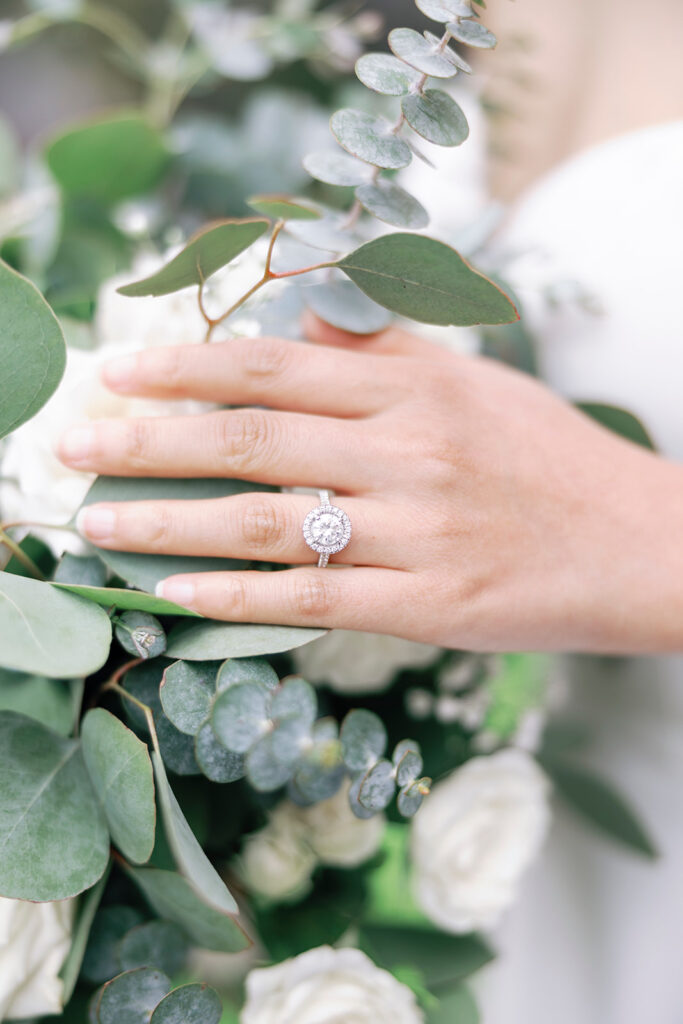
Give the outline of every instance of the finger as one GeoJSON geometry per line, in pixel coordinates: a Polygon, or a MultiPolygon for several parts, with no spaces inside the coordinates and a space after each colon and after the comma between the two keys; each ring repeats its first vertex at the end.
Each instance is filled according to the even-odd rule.
{"type": "Polygon", "coordinates": [[[257,404],[274,408],[345,417],[372,415],[390,406],[404,390],[410,375],[407,369],[397,368],[395,374],[380,357],[353,352],[336,351],[273,337],[260,338],[239,338],[209,345],[194,345],[152,349],[111,361],[103,369],[103,381],[115,392],[159,398],[191,398],[234,405],[257,404]]]}
{"type": "Polygon", "coordinates": [[[373,441],[375,434],[365,421],[351,421],[256,409],[240,409],[193,416],[95,421],[71,428],[60,440],[57,451],[61,460],[76,469],[110,475],[188,478],[227,477],[280,485],[327,487],[339,491],[351,491],[371,485],[374,474],[373,441]]]}
{"type": "Polygon", "coordinates": [[[410,617],[411,602],[414,597],[414,574],[390,569],[340,567],[323,569],[304,567],[268,573],[255,571],[197,574],[169,577],[157,586],[157,594],[209,617],[232,622],[269,623],[298,626],[353,629],[409,635],[412,631],[410,617]]]}
{"type": "Polygon", "coordinates": [[[370,354],[397,356],[425,359],[448,359],[452,355],[449,351],[410,332],[394,327],[374,334],[358,335],[344,331],[329,324],[319,318],[308,309],[302,316],[302,329],[305,337],[316,344],[328,347],[350,349],[366,356],[370,354]]]}
{"type": "MultiPolygon", "coordinates": [[[[275,494],[261,492],[211,500],[122,502],[92,505],[81,510],[77,522],[79,531],[100,548],[137,552],[232,558],[299,564],[316,564],[318,556],[304,541],[302,529],[305,518],[318,502],[315,496],[275,494]]],[[[334,498],[334,503],[342,507],[352,522],[352,536],[346,548],[330,557],[334,562],[357,565],[404,567],[407,558],[397,552],[396,537],[404,538],[404,552],[413,551],[416,538],[409,522],[395,507],[379,501],[334,498]]]]}

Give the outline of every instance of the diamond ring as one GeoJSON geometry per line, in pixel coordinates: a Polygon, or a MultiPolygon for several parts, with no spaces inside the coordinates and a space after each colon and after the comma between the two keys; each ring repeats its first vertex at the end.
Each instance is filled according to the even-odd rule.
{"type": "Polygon", "coordinates": [[[330,555],[340,552],[348,545],[352,531],[350,519],[344,511],[330,502],[330,496],[328,490],[319,490],[319,496],[320,504],[308,513],[303,523],[303,534],[306,544],[314,551],[319,554],[318,567],[327,567],[330,555]]]}

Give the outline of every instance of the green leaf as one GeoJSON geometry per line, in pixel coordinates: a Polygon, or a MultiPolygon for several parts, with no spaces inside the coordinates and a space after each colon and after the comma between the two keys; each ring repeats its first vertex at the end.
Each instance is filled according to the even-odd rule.
{"type": "Polygon", "coordinates": [[[0,364],[2,368],[2,400],[0,404],[0,438],[10,433],[29,420],[41,409],[56,390],[63,375],[66,363],[66,346],[60,325],[35,285],[0,260],[0,306],[3,318],[2,331],[0,338],[0,364]]]}
{"type": "Polygon", "coordinates": [[[418,751],[408,749],[398,759],[394,759],[394,763],[396,767],[396,781],[399,786],[405,786],[415,781],[423,770],[423,761],[421,756],[418,751]]]}
{"type": "Polygon", "coordinates": [[[481,1018],[474,998],[467,986],[461,985],[439,997],[439,1007],[427,1012],[426,1024],[479,1024],[481,1018]]]}
{"type": "Polygon", "coordinates": [[[104,709],[96,708],[88,712],[83,720],[81,733],[84,757],[91,781],[102,805],[114,842],[126,857],[136,863],[145,863],[150,857],[154,847],[156,823],[155,791],[152,768],[147,746],[116,717],[104,709]]]}
{"type": "Polygon", "coordinates": [[[335,112],[332,116],[330,123],[333,134],[341,146],[348,152],[373,166],[385,168],[400,168],[408,165],[413,157],[407,144],[392,133],[392,124],[383,118],[373,116],[363,111],[348,108],[335,112]]]}
{"type": "Polygon", "coordinates": [[[331,325],[354,334],[371,334],[384,330],[392,324],[392,316],[387,310],[372,301],[349,280],[335,280],[306,288],[305,293],[305,301],[309,308],[318,316],[331,325]]]}
{"type": "Polygon", "coordinates": [[[259,195],[250,197],[246,201],[255,211],[272,220],[316,220],[320,218],[320,211],[304,201],[298,200],[285,195],[259,195]]]}
{"type": "Polygon", "coordinates": [[[74,990],[80,973],[93,922],[107,883],[110,871],[108,868],[95,886],[81,897],[78,914],[72,935],[70,950],[59,972],[59,976],[62,981],[62,1001],[65,1005],[69,1001],[74,990]]]}
{"type": "Polygon", "coordinates": [[[100,558],[96,555],[86,556],[77,556],[66,552],[59,561],[52,582],[71,585],[71,589],[77,592],[76,587],[81,586],[85,588],[104,588],[108,574],[106,567],[100,558]]]}
{"type": "Polygon", "coordinates": [[[65,737],[71,734],[79,714],[83,690],[83,680],[57,680],[35,675],[29,675],[0,668],[0,711],[14,711],[32,718],[65,737]]]}
{"type": "MultiPolygon", "coordinates": [[[[153,715],[163,759],[169,769],[179,775],[201,774],[194,757],[194,745],[192,737],[182,733],[173,725],[163,712],[159,695],[159,690],[164,668],[167,663],[165,659],[157,659],[136,666],[125,675],[125,688],[140,701],[151,708],[153,715]]],[[[131,701],[124,701],[125,713],[137,728],[147,731],[147,723],[144,715],[131,701]]]]}
{"type": "Polygon", "coordinates": [[[381,966],[392,968],[402,964],[411,964],[420,970],[428,987],[438,987],[455,983],[468,977],[479,970],[493,959],[493,952],[486,942],[477,935],[452,936],[431,928],[367,925],[362,927],[361,936],[362,945],[381,966]]]}
{"type": "Polygon", "coordinates": [[[380,53],[368,53],[359,58],[355,66],[355,72],[360,81],[367,87],[379,93],[387,95],[405,95],[418,85],[422,79],[419,72],[409,67],[402,61],[390,54],[380,53]]]}
{"type": "Polygon", "coordinates": [[[187,879],[199,898],[211,908],[226,913],[238,913],[238,907],[231,893],[207,857],[191,829],[170,787],[161,757],[154,751],[152,755],[159,799],[164,821],[166,835],[175,858],[178,869],[187,879]]]}
{"type": "Polygon", "coordinates": [[[468,18],[472,16],[472,9],[469,0],[415,0],[417,8],[430,19],[444,23],[463,17],[468,18]]]}
{"type": "Polygon", "coordinates": [[[164,973],[153,968],[143,967],[122,974],[115,978],[104,986],[97,1008],[97,1019],[100,1024],[149,1024],[150,1017],[155,1007],[171,989],[171,981],[164,973]]]}
{"type": "Polygon", "coordinates": [[[188,984],[176,989],[163,999],[154,1011],[151,1018],[150,1024],[219,1024],[222,1016],[222,1005],[220,997],[214,989],[202,984],[188,984]]]}
{"type": "Polygon", "coordinates": [[[412,817],[417,813],[430,789],[432,780],[426,776],[422,778],[408,781],[404,784],[399,793],[397,799],[397,810],[403,817],[408,818],[412,817]]]}
{"type": "Polygon", "coordinates": [[[178,623],[171,631],[168,639],[167,656],[192,660],[221,660],[227,658],[239,658],[285,652],[306,644],[324,635],[326,630],[308,628],[249,624],[220,623],[211,621],[178,623]]]}
{"type": "Polygon", "coordinates": [[[257,683],[243,683],[231,687],[218,695],[213,706],[211,723],[216,736],[226,749],[235,753],[246,753],[250,748],[264,733],[269,720],[270,692],[257,683]]]}
{"type": "Polygon", "coordinates": [[[216,690],[221,692],[240,683],[258,683],[268,690],[276,690],[279,685],[279,678],[275,670],[268,661],[262,658],[249,658],[230,658],[223,663],[219,669],[216,681],[216,690]]]}
{"type": "Polygon", "coordinates": [[[0,648],[3,664],[8,668],[53,678],[71,678],[89,675],[101,668],[107,659],[111,643],[111,624],[109,618],[100,608],[72,594],[60,591],[45,583],[4,572],[0,574],[0,648]]]}
{"type": "Polygon", "coordinates": [[[383,722],[376,713],[361,708],[349,711],[343,722],[340,735],[344,761],[351,772],[365,772],[384,754],[387,742],[387,734],[383,722]]]}
{"type": "Polygon", "coordinates": [[[423,236],[404,233],[394,233],[372,240],[340,260],[336,265],[375,301],[396,313],[422,322],[446,325],[470,326],[481,323],[505,323],[519,319],[515,307],[497,286],[476,270],[453,249],[444,243],[423,236]]]}
{"type": "Polygon", "coordinates": [[[372,766],[364,777],[358,791],[358,799],[362,806],[374,813],[380,812],[386,808],[394,796],[396,789],[394,768],[391,762],[385,759],[380,759],[372,766]]]}
{"type": "Polygon", "coordinates": [[[588,771],[547,757],[539,759],[551,778],[558,792],[569,805],[611,838],[632,850],[650,859],[656,859],[659,855],[656,847],[645,826],[623,796],[611,783],[588,771]]]}
{"type": "Polygon", "coordinates": [[[181,732],[195,736],[209,715],[216,686],[217,667],[215,663],[189,663],[182,661],[176,661],[165,670],[160,689],[161,704],[167,717],[181,732]]]}
{"type": "Polygon", "coordinates": [[[261,237],[269,226],[269,220],[258,218],[237,220],[229,219],[213,224],[194,235],[183,249],[160,270],[148,277],[117,289],[120,294],[131,297],[152,295],[157,296],[169,294],[190,286],[199,286],[218,270],[229,263],[261,237]]]}
{"type": "MultiPolygon", "coordinates": [[[[200,500],[227,497],[245,492],[264,491],[274,492],[275,488],[259,484],[227,479],[188,479],[113,477],[102,476],[96,479],[85,498],[83,506],[99,502],[151,500],[200,500]]],[[[116,575],[144,591],[153,593],[157,582],[171,575],[199,572],[223,571],[246,568],[248,562],[232,559],[132,553],[99,549],[100,556],[116,575]]],[[[141,610],[155,612],[154,608],[148,606],[141,610]]]]}
{"type": "Polygon", "coordinates": [[[354,186],[370,180],[372,176],[372,169],[368,165],[357,160],[346,153],[334,151],[317,151],[305,156],[303,160],[303,166],[312,177],[327,184],[339,186],[354,186]]]}
{"type": "Polygon", "coordinates": [[[469,134],[469,127],[463,111],[451,96],[441,90],[429,89],[423,93],[406,96],[403,100],[401,106],[407,121],[418,134],[434,144],[442,146],[458,146],[466,140],[469,134]]]}
{"type": "Polygon", "coordinates": [[[142,967],[156,967],[173,978],[184,966],[189,950],[188,941],[182,929],[174,922],[155,920],[138,925],[126,933],[118,944],[118,958],[121,970],[127,971],[142,967]]]}
{"type": "Polygon", "coordinates": [[[429,221],[429,216],[426,210],[413,196],[390,180],[380,178],[375,182],[359,186],[355,193],[356,197],[366,210],[384,222],[401,227],[417,229],[425,227],[429,221]]]}
{"type": "Polygon", "coordinates": [[[449,46],[441,49],[441,40],[438,36],[429,31],[425,31],[424,36],[428,43],[436,49],[440,49],[441,55],[446,59],[459,71],[471,74],[473,69],[458,53],[449,46]]]}
{"type": "Polygon", "coordinates": [[[100,984],[111,979],[122,970],[118,956],[119,942],[128,931],[142,923],[143,918],[140,912],[132,907],[114,904],[100,909],[95,916],[88,940],[81,973],[84,980],[91,983],[100,984]]]}
{"type": "Polygon", "coordinates": [[[603,403],[589,402],[577,402],[577,408],[611,431],[633,442],[651,450],[656,450],[655,444],[647,430],[638,418],[626,410],[619,407],[603,403]]]}
{"type": "Polygon", "coordinates": [[[398,929],[433,930],[433,926],[414,900],[409,854],[410,828],[406,823],[392,823],[385,826],[381,849],[382,859],[368,872],[366,880],[367,896],[364,919],[368,926],[385,926],[390,930],[398,929]]]}
{"type": "Polygon", "coordinates": [[[474,48],[483,49],[489,49],[494,48],[497,44],[497,40],[494,34],[487,29],[478,21],[469,19],[457,22],[449,23],[447,27],[454,39],[459,42],[474,48]]]}
{"type": "Polygon", "coordinates": [[[138,610],[153,613],[159,615],[178,615],[197,618],[201,617],[196,613],[173,603],[169,601],[141,591],[112,588],[97,587],[71,583],[62,583],[58,584],[53,581],[53,585],[57,585],[62,589],[72,592],[105,608],[113,607],[122,610],[138,610]]]}
{"type": "Polygon", "coordinates": [[[289,677],[283,681],[280,687],[273,695],[270,710],[270,716],[274,719],[282,719],[293,718],[306,723],[310,727],[316,718],[318,707],[317,693],[312,685],[300,677],[289,677]]]}
{"type": "Polygon", "coordinates": [[[109,203],[149,191],[160,180],[168,161],[168,154],[161,134],[139,114],[123,112],[105,119],[76,126],[52,141],[46,150],[46,160],[51,171],[64,192],[109,203]]]}
{"type": "Polygon", "coordinates": [[[217,739],[210,722],[206,722],[197,733],[195,740],[195,757],[202,772],[207,778],[216,783],[226,784],[243,778],[246,772],[244,756],[227,750],[217,739]]]}
{"type": "Polygon", "coordinates": [[[149,868],[135,868],[127,866],[126,870],[140,888],[152,907],[161,917],[174,921],[185,930],[195,945],[202,948],[225,952],[238,952],[248,947],[251,943],[234,918],[213,908],[201,900],[185,879],[175,872],[149,868]]]}
{"type": "Polygon", "coordinates": [[[166,648],[166,634],[162,625],[156,617],[147,612],[137,611],[127,611],[115,620],[115,636],[122,648],[128,653],[144,659],[157,657],[163,654],[166,648]]]}
{"type": "Polygon", "coordinates": [[[0,777],[3,781],[0,791],[0,896],[37,901],[52,901],[72,897],[92,887],[104,873],[109,859],[109,837],[103,813],[88,777],[79,743],[59,736],[27,717],[11,712],[0,712],[0,777]]]}
{"type": "Polygon", "coordinates": [[[423,74],[437,78],[450,78],[456,74],[457,70],[448,58],[437,52],[435,46],[412,28],[397,28],[390,32],[388,39],[389,45],[394,54],[403,61],[423,74]]]}

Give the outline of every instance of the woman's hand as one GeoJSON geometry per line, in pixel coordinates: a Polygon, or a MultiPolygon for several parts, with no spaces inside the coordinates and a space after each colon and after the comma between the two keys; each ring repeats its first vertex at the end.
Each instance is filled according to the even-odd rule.
{"type": "Polygon", "coordinates": [[[390,633],[420,641],[477,650],[564,649],[631,651],[682,647],[683,625],[680,585],[683,574],[683,471],[606,432],[532,379],[487,360],[456,356],[398,329],[359,340],[311,318],[306,325],[311,344],[267,338],[148,351],[107,365],[103,379],[115,391],[162,398],[187,397],[244,407],[193,417],[106,421],[72,429],[60,440],[59,457],[72,468],[123,476],[232,477],[278,485],[329,488],[350,518],[354,531],[349,545],[322,570],[302,537],[302,522],[318,500],[306,495],[255,493],[215,500],[123,503],[89,506],[79,517],[80,530],[97,546],[130,551],[255,559],[301,566],[274,574],[253,571],[175,576],[159,585],[163,596],[215,619],[332,627],[390,633]]]}

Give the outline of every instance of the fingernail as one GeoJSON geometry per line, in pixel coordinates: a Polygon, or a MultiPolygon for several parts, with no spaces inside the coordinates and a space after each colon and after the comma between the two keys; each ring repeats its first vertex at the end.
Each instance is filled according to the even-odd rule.
{"type": "Polygon", "coordinates": [[[104,541],[109,539],[113,536],[116,518],[115,510],[104,506],[94,506],[80,509],[76,519],[76,525],[79,532],[90,539],[97,541],[104,541]]]}
{"type": "Polygon", "coordinates": [[[194,600],[196,588],[193,584],[178,580],[168,579],[159,582],[156,586],[155,591],[156,596],[170,601],[183,606],[190,606],[194,600]]]}
{"type": "Polygon", "coordinates": [[[138,363],[138,359],[136,355],[131,355],[124,357],[115,359],[106,363],[103,369],[103,376],[106,384],[114,390],[123,391],[132,390],[135,382],[135,376],[138,363]]]}
{"type": "Polygon", "coordinates": [[[82,462],[87,460],[91,454],[94,446],[94,428],[87,426],[77,426],[69,429],[62,435],[58,447],[60,455],[66,462],[82,462]]]}

